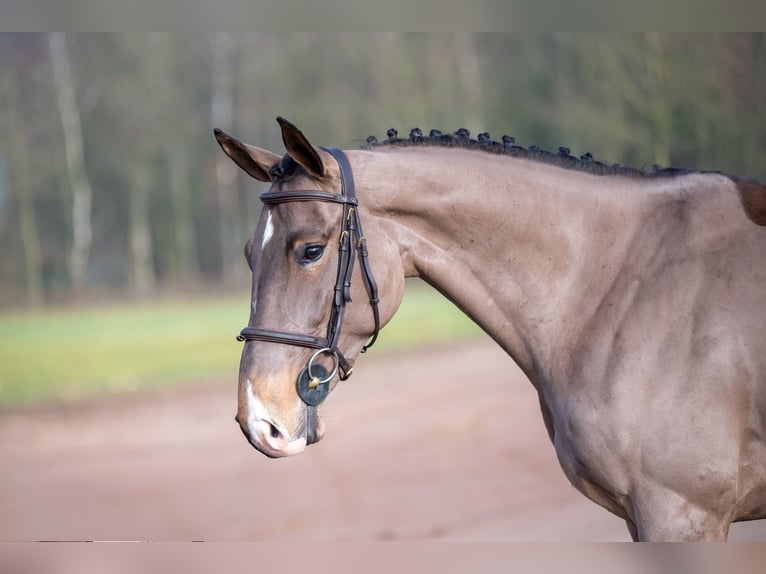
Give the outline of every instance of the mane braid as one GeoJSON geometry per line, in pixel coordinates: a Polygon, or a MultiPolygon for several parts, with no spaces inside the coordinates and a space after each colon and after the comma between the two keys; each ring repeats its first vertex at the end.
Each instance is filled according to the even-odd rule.
{"type": "Polygon", "coordinates": [[[387,131],[387,140],[380,141],[374,136],[368,137],[361,149],[373,149],[377,147],[448,147],[475,150],[532,160],[568,169],[576,170],[595,175],[618,175],[632,177],[671,177],[695,172],[695,170],[671,167],[666,169],[656,165],[649,169],[641,169],[616,164],[608,164],[595,159],[590,152],[577,157],[572,155],[568,147],[559,147],[557,154],[534,146],[524,147],[516,144],[512,136],[504,135],[501,142],[494,141],[487,132],[479,134],[477,139],[471,139],[469,130],[462,128],[454,133],[444,133],[439,130],[431,130],[426,137],[419,128],[412,129],[408,138],[399,138],[397,129],[392,128],[387,131]]]}

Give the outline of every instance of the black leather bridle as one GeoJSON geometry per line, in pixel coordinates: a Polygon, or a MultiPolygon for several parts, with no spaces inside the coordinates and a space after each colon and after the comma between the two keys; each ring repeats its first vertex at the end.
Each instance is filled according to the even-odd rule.
{"type": "Polygon", "coordinates": [[[350,291],[354,260],[358,256],[374,319],[374,329],[369,340],[362,350],[363,353],[374,344],[377,338],[380,326],[378,304],[378,290],[369,264],[366,240],[363,234],[358,209],[358,205],[351,166],[344,152],[336,148],[322,148],[333,156],[340,168],[341,194],[318,190],[272,191],[261,193],[260,198],[265,205],[303,201],[318,201],[338,203],[344,207],[339,239],[339,254],[338,267],[326,337],[321,337],[273,329],[265,329],[247,326],[236,339],[240,341],[262,341],[300,346],[316,350],[299,376],[296,384],[299,396],[311,408],[321,403],[329,392],[329,383],[337,373],[341,380],[346,380],[352,373],[353,368],[338,347],[346,303],[351,301],[350,291]],[[333,359],[334,366],[331,372],[315,361],[322,354],[330,355],[333,359]]]}

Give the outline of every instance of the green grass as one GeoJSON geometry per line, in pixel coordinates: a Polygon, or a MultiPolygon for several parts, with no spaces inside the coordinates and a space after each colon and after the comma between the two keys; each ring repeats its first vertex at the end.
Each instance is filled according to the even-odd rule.
{"type": "MultiPolygon", "coordinates": [[[[189,381],[200,381],[224,377],[236,379],[241,345],[234,338],[239,329],[246,324],[249,305],[246,295],[235,298],[192,300],[175,303],[137,304],[96,309],[58,310],[32,314],[15,314],[0,316],[0,405],[59,400],[70,400],[98,393],[116,392],[189,381]]],[[[381,333],[375,352],[380,352],[472,336],[479,332],[478,328],[450,303],[433,290],[420,285],[408,288],[402,306],[394,319],[381,333]]]]}

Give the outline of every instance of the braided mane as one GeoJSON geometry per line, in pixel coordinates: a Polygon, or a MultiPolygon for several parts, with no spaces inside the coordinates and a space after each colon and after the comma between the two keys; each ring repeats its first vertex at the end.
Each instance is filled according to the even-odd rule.
{"type": "Polygon", "coordinates": [[[577,157],[572,155],[569,147],[559,147],[556,154],[534,146],[524,147],[516,144],[514,136],[503,135],[500,142],[492,140],[489,133],[485,132],[478,135],[478,139],[471,139],[469,130],[462,128],[453,133],[444,133],[439,130],[431,130],[426,137],[419,128],[411,129],[408,138],[399,138],[397,129],[392,128],[387,131],[387,140],[380,141],[374,136],[369,136],[361,149],[372,149],[376,147],[416,147],[430,146],[453,147],[476,150],[537,161],[569,169],[581,171],[595,175],[619,175],[635,177],[670,177],[693,172],[691,170],[676,168],[665,168],[655,165],[649,169],[641,169],[615,164],[609,164],[596,160],[590,152],[577,157]]]}

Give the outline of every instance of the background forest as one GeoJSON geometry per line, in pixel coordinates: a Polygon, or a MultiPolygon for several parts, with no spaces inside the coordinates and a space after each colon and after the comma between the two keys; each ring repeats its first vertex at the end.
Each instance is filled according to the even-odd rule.
{"type": "Polygon", "coordinates": [[[251,143],[281,151],[276,115],[284,115],[316,142],[354,149],[371,133],[383,138],[388,127],[453,130],[489,131],[495,138],[512,133],[520,144],[553,149],[566,144],[576,156],[589,151],[602,160],[641,167],[656,164],[730,172],[766,180],[766,39],[765,35],[633,34],[309,34],[311,33],[153,34],[1,34],[0,42],[0,307],[37,307],[64,302],[83,302],[248,285],[248,271],[240,249],[258,217],[260,185],[236,169],[220,152],[211,134],[217,126],[251,143]]]}

